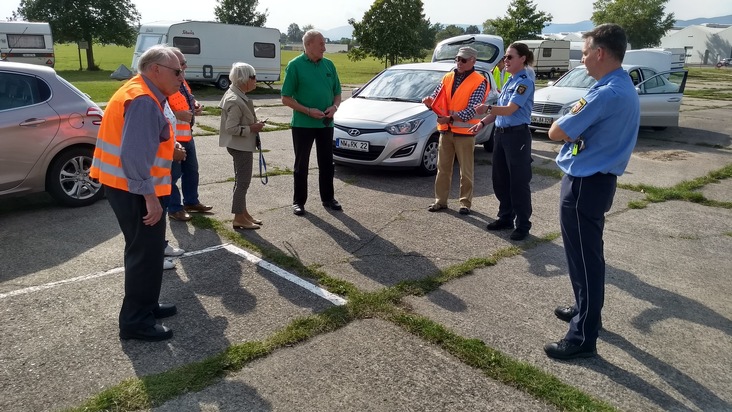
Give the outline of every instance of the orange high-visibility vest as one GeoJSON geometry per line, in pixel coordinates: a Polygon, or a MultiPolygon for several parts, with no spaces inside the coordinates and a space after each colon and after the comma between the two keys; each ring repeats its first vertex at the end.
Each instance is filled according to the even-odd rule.
{"type": "MultiPolygon", "coordinates": [[[[113,95],[106,108],[98,135],[92,165],[90,169],[90,176],[105,185],[122,190],[129,191],[128,179],[124,172],[121,162],[121,148],[125,106],[127,102],[143,95],[148,95],[156,102],[162,114],[163,109],[154,94],[149,88],[142,77],[138,74],[128,81],[113,95]]],[[[168,196],[171,192],[171,170],[175,141],[172,137],[172,128],[170,128],[170,138],[159,145],[154,162],[150,170],[154,185],[156,196],[168,196]]]]}
{"type": "MultiPolygon", "coordinates": [[[[192,131],[190,123],[176,118],[175,130],[174,131],[175,140],[179,142],[189,142],[192,138],[192,131]]],[[[190,111],[194,109],[190,106],[185,96],[179,91],[168,97],[168,102],[172,111],[174,112],[181,111],[190,111]]],[[[191,90],[186,81],[184,81],[184,86],[191,95],[191,90]]]]}
{"type": "MultiPolygon", "coordinates": [[[[441,89],[433,103],[432,108],[438,116],[449,116],[467,108],[470,97],[475,90],[479,87],[480,83],[486,81],[485,77],[475,71],[462,81],[453,95],[450,96],[454,82],[455,72],[451,71],[443,77],[441,89]]],[[[437,124],[438,131],[444,131],[451,130],[453,133],[470,135],[469,129],[480,121],[482,117],[477,115],[465,122],[461,120],[456,120],[451,124],[437,124]]],[[[486,90],[482,103],[484,102],[488,94],[490,85],[486,84],[486,90]]]]}

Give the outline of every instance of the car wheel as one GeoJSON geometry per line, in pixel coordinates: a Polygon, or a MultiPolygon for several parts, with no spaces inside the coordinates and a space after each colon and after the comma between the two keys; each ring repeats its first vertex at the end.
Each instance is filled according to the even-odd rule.
{"type": "Polygon", "coordinates": [[[60,153],[52,162],[47,175],[46,184],[46,190],[59,202],[67,206],[76,207],[89,205],[102,198],[104,194],[100,183],[93,179],[89,175],[94,149],[78,147],[60,153]]]}
{"type": "Polygon", "coordinates": [[[227,90],[231,84],[231,82],[228,76],[220,76],[217,81],[215,86],[221,90],[227,90]]]}
{"type": "Polygon", "coordinates": [[[439,140],[438,136],[432,135],[428,140],[422,153],[420,164],[418,168],[419,173],[426,176],[435,175],[437,171],[437,163],[439,140]]]}

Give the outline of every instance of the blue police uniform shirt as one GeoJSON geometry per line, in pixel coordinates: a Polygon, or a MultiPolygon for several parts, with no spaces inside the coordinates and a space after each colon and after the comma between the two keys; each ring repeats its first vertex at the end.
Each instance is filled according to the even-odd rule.
{"type": "Polygon", "coordinates": [[[574,141],[581,137],[584,141],[584,149],[576,154],[573,154],[574,143],[570,142],[564,144],[556,158],[556,163],[564,173],[576,177],[585,177],[600,173],[608,173],[619,176],[624,173],[637,140],[640,118],[640,108],[638,95],[629,75],[621,67],[607,74],[596,83],[582,99],[576,103],[568,114],[557,120],[558,126],[574,141]]]}
{"type": "Polygon", "coordinates": [[[496,104],[498,106],[507,106],[511,103],[514,103],[520,107],[510,116],[497,116],[495,122],[495,126],[500,127],[505,127],[516,126],[530,123],[531,110],[533,106],[535,86],[527,74],[525,69],[511,76],[506,84],[503,88],[496,104]]]}

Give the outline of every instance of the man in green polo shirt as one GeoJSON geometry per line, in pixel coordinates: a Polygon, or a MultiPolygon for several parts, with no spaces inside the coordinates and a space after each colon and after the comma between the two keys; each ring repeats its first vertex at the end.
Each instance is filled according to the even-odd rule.
{"type": "Polygon", "coordinates": [[[290,61],[285,70],[285,77],[281,91],[282,103],[293,109],[291,124],[294,151],[295,153],[293,211],[294,215],[304,215],[308,191],[307,186],[310,153],[314,142],[316,146],[317,160],[319,171],[319,188],[321,200],[324,206],[333,210],[342,210],[341,204],[334,198],[333,128],[333,116],[341,102],[341,85],[334,65],[331,60],[323,57],[325,50],[325,39],[319,31],[309,30],[303,36],[304,53],[290,61]]]}

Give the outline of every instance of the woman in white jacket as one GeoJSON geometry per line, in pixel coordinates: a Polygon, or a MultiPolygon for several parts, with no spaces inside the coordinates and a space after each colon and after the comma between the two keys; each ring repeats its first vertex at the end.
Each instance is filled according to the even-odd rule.
{"type": "Polygon", "coordinates": [[[249,64],[238,62],[233,64],[229,77],[231,84],[219,103],[221,110],[219,147],[226,147],[233,159],[235,175],[235,182],[232,201],[233,229],[260,229],[262,221],[251,216],[247,210],[246,195],[252,176],[253,154],[256,149],[256,141],[258,134],[264,127],[264,123],[257,120],[253,102],[245,93],[256,89],[256,74],[254,68],[249,64]]]}

